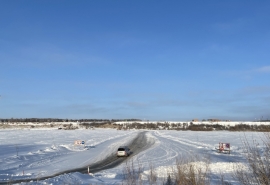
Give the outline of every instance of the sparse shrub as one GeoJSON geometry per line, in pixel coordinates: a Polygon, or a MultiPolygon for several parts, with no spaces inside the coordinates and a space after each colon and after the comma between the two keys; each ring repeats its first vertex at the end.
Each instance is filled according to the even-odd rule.
{"type": "Polygon", "coordinates": [[[154,167],[152,163],[149,163],[149,175],[147,176],[148,180],[148,184],[151,185],[156,184],[158,179],[157,175],[155,171],[154,167]]]}
{"type": "Polygon", "coordinates": [[[192,157],[188,159],[181,158],[177,160],[176,165],[176,169],[174,173],[175,179],[175,184],[178,185],[209,185],[210,183],[209,174],[210,176],[210,170],[209,166],[210,162],[208,159],[203,159],[202,161],[197,157],[192,157]]]}
{"type": "Polygon", "coordinates": [[[91,126],[91,124],[89,123],[82,123],[79,125],[85,128],[85,129],[89,129],[91,126]]]}
{"type": "Polygon", "coordinates": [[[262,139],[264,147],[262,151],[260,145],[255,139],[252,143],[248,142],[246,137],[243,142],[246,154],[247,162],[247,167],[241,166],[240,165],[236,166],[235,167],[234,178],[240,182],[241,184],[248,185],[254,184],[265,185],[269,185],[270,183],[270,133],[265,133],[263,138],[262,139]]]}
{"type": "Polygon", "coordinates": [[[193,131],[213,131],[213,127],[210,125],[204,125],[206,124],[198,125],[193,124],[189,125],[187,129],[193,131]]]}
{"type": "Polygon", "coordinates": [[[175,185],[175,183],[172,179],[170,175],[168,175],[167,179],[164,185],[175,185]]]}
{"type": "Polygon", "coordinates": [[[142,184],[142,177],[143,169],[142,165],[141,165],[138,160],[137,168],[135,165],[133,159],[130,159],[132,160],[126,162],[124,167],[123,168],[123,184],[128,185],[133,185],[142,184]]]}

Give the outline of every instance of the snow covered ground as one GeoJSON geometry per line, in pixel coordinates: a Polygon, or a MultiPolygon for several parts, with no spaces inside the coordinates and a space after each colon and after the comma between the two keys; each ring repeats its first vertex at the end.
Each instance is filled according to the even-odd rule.
{"type": "MultiPolygon", "coordinates": [[[[5,130],[0,130],[0,182],[29,178],[40,178],[44,176],[48,176],[70,169],[83,167],[103,159],[108,155],[116,151],[117,147],[134,138],[139,131],[135,130],[122,131],[118,130],[108,129],[82,130],[84,129],[74,130],[36,129],[7,129],[5,130]],[[85,146],[77,146],[73,143],[77,140],[81,140],[85,141],[85,146]]],[[[210,157],[211,162],[210,166],[211,170],[211,181],[214,185],[217,179],[217,182],[222,173],[227,181],[234,183],[231,175],[234,165],[240,165],[245,163],[244,153],[242,141],[245,137],[251,142],[255,139],[260,143],[264,133],[256,132],[234,132],[222,131],[202,132],[163,130],[147,131],[147,139],[155,140],[155,144],[148,149],[138,154],[128,158],[129,162],[133,161],[136,167],[141,166],[143,170],[143,179],[146,179],[149,172],[149,166],[152,165],[157,175],[160,179],[165,179],[176,163],[176,159],[181,157],[198,156],[205,156],[210,157]],[[230,143],[232,151],[231,155],[218,153],[215,150],[219,142],[230,143]]],[[[56,177],[26,184],[121,184],[123,179],[122,173],[126,163],[124,163],[114,168],[98,172],[91,176],[87,174],[82,174],[78,172],[60,175],[56,177]]]]}

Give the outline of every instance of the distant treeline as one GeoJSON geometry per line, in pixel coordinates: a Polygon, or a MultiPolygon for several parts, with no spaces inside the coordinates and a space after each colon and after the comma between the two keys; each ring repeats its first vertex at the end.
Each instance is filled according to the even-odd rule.
{"type": "MultiPolygon", "coordinates": [[[[118,129],[122,130],[131,129],[140,129],[161,130],[180,130],[187,131],[185,130],[198,131],[220,131],[224,130],[233,131],[255,131],[266,132],[270,132],[270,125],[249,125],[241,123],[233,126],[229,125],[226,126],[218,124],[208,125],[210,124],[201,124],[197,125],[192,122],[188,123],[171,123],[173,124],[167,123],[146,123],[148,124],[135,123],[119,125],[118,129]]],[[[94,124],[89,124],[90,126],[94,126],[92,125],[94,124]]],[[[102,126],[97,124],[98,125],[94,125],[95,126],[102,126]]]]}
{"type": "Polygon", "coordinates": [[[9,119],[0,119],[0,122],[32,122],[36,123],[41,122],[109,122],[126,121],[142,121],[139,119],[68,119],[50,118],[13,118],[9,119]]]}
{"type": "Polygon", "coordinates": [[[137,123],[139,122],[127,123],[119,124],[111,122],[100,122],[98,123],[92,122],[90,123],[81,123],[80,126],[85,128],[87,129],[95,127],[98,128],[105,128],[110,126],[111,127],[119,129],[117,130],[138,129],[160,130],[180,130],[187,131],[185,130],[196,131],[220,131],[224,130],[233,131],[255,131],[266,132],[270,132],[270,125],[249,125],[241,123],[234,125],[235,126],[230,125],[210,124],[194,124],[193,122],[179,123],[160,122],[154,123],[148,122],[150,123],[137,123]]]}

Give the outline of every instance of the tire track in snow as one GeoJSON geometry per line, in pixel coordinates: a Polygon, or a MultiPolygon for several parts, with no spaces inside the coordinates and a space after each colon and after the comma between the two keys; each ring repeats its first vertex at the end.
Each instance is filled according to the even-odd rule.
{"type": "Polygon", "coordinates": [[[194,142],[190,140],[178,137],[174,137],[170,135],[161,134],[161,133],[157,131],[156,130],[155,135],[165,138],[172,140],[185,145],[196,148],[211,148],[212,146],[213,145],[208,145],[204,143],[198,142],[194,142]]]}
{"type": "Polygon", "coordinates": [[[181,141],[181,138],[174,138],[176,137],[161,134],[159,131],[154,131],[150,132],[155,139],[156,137],[157,143],[156,141],[156,146],[151,149],[141,156],[139,158],[141,159],[139,159],[142,165],[149,166],[149,164],[155,164],[153,165],[157,167],[160,166],[167,166],[168,164],[172,164],[176,163],[177,158],[188,156],[189,157],[193,156],[195,157],[198,153],[202,154],[207,152],[201,147],[196,147],[199,145],[192,145],[191,147],[191,144],[187,142],[181,141]]]}
{"type": "Polygon", "coordinates": [[[158,131],[154,131],[155,136],[159,138],[159,140],[165,140],[164,142],[165,142],[164,146],[167,147],[169,146],[168,150],[177,150],[178,154],[182,154],[182,156],[194,156],[192,157],[200,156],[209,157],[210,155],[211,161],[220,162],[238,162],[243,160],[243,159],[242,155],[238,153],[230,154],[231,155],[217,153],[213,145],[203,143],[199,142],[196,142],[186,139],[169,135],[163,134],[158,131]],[[169,142],[166,142],[166,140],[169,140],[169,142]]]}
{"type": "Polygon", "coordinates": [[[162,164],[167,164],[168,161],[174,161],[176,160],[178,156],[180,156],[184,153],[191,154],[190,148],[184,145],[181,144],[183,143],[180,143],[169,137],[164,137],[158,131],[152,132],[156,138],[160,141],[160,146],[158,147],[159,153],[160,154],[161,152],[162,156],[156,156],[151,159],[150,162],[161,165],[162,164]],[[162,152],[163,151],[165,152],[162,152]]]}

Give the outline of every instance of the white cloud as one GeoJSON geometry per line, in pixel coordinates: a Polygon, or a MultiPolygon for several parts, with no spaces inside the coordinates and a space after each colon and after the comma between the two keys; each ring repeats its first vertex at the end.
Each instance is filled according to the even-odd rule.
{"type": "Polygon", "coordinates": [[[226,76],[233,77],[241,77],[242,79],[249,80],[256,76],[263,74],[269,74],[270,72],[270,66],[264,66],[260,67],[247,70],[240,70],[228,71],[224,73],[226,76]]]}
{"type": "Polygon", "coordinates": [[[266,66],[256,69],[256,72],[263,73],[270,73],[270,66],[266,66]]]}

